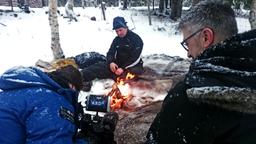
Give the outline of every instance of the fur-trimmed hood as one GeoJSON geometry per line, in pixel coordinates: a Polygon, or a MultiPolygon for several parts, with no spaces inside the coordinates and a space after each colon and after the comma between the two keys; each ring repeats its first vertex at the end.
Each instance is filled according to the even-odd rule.
{"type": "Polygon", "coordinates": [[[234,36],[220,43],[209,48],[202,53],[196,60],[191,63],[190,69],[188,73],[186,78],[186,82],[191,88],[187,90],[187,94],[190,99],[195,102],[200,103],[205,103],[213,105],[230,110],[242,112],[247,113],[256,113],[256,30],[252,30],[234,36]]]}

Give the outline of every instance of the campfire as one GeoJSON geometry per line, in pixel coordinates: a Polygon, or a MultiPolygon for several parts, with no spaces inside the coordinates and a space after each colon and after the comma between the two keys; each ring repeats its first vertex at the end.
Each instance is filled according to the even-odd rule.
{"type": "Polygon", "coordinates": [[[135,75],[131,73],[126,73],[128,74],[124,77],[118,77],[116,83],[114,83],[111,90],[111,91],[106,95],[111,97],[111,103],[110,107],[112,111],[123,108],[124,105],[127,100],[128,100],[132,97],[131,95],[131,91],[130,87],[129,82],[130,81],[135,77],[135,75]]]}

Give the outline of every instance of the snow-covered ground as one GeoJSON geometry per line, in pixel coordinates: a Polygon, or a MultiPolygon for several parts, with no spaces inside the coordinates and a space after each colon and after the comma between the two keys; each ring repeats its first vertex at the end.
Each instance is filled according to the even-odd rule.
{"type": "MultiPolygon", "coordinates": [[[[180,45],[180,41],[182,41],[182,35],[175,30],[176,23],[172,23],[168,20],[153,17],[151,27],[148,23],[148,16],[137,11],[144,8],[133,8],[124,11],[116,7],[108,7],[106,11],[106,21],[103,20],[100,8],[89,7],[84,9],[75,7],[74,12],[80,15],[78,18],[78,22],[68,22],[68,19],[65,19],[59,15],[60,37],[61,46],[66,57],[73,56],[84,52],[95,51],[105,55],[113,39],[116,35],[112,28],[112,21],[115,16],[123,16],[127,20],[129,28],[140,35],[144,42],[144,47],[142,55],[157,54],[163,53],[172,56],[178,56],[186,58],[186,52],[180,45]],[[96,21],[89,20],[92,16],[96,17],[96,21]]],[[[14,7],[15,12],[19,16],[14,18],[13,13],[1,13],[0,18],[0,74],[4,72],[8,68],[19,65],[29,66],[34,65],[38,59],[49,61],[53,60],[52,52],[50,46],[50,40],[51,40],[49,23],[47,14],[45,12],[49,9],[46,7],[42,8],[31,8],[32,12],[30,14],[22,13],[18,13],[19,9],[14,7]]],[[[250,29],[250,27],[248,19],[238,18],[239,33],[250,29]]],[[[64,7],[59,8],[61,14],[64,14],[64,7]]],[[[10,9],[10,7],[6,7],[0,6],[0,9],[10,9]]]]}

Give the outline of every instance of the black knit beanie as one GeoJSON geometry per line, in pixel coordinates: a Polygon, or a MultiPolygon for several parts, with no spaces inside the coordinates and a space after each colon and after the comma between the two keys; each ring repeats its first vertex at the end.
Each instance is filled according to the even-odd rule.
{"type": "Polygon", "coordinates": [[[79,70],[78,69],[71,65],[67,65],[67,66],[62,67],[54,71],[47,74],[56,82],[64,88],[69,88],[69,83],[75,86],[76,90],[80,91],[81,90],[83,85],[82,81],[82,76],[79,70]]]}

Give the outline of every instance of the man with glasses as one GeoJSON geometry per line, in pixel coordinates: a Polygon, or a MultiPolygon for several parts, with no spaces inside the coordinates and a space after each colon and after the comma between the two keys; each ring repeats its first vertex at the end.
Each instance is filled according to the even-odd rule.
{"type": "Polygon", "coordinates": [[[162,108],[154,120],[147,134],[147,143],[196,144],[256,144],[256,73],[256,30],[252,30],[237,35],[237,26],[234,12],[231,7],[220,2],[207,0],[199,3],[190,10],[181,20],[179,26],[184,38],[181,44],[193,60],[185,79],[179,83],[172,89],[168,93],[163,102],[162,108]]]}
{"type": "Polygon", "coordinates": [[[198,33],[202,31],[203,29],[204,28],[200,29],[193,33],[182,41],[181,44],[186,51],[188,51],[188,46],[187,41],[198,33]]]}

